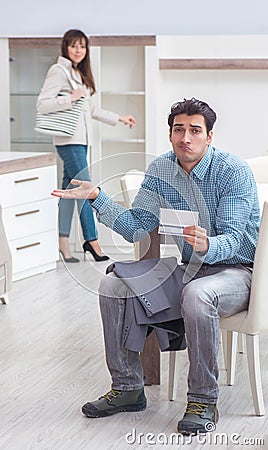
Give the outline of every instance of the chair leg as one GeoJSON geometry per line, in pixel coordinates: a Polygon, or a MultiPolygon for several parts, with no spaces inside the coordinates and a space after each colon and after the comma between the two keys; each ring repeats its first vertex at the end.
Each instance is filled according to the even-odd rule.
{"type": "Polygon", "coordinates": [[[178,361],[177,355],[178,357],[178,352],[174,351],[170,351],[169,354],[169,372],[168,393],[168,397],[170,401],[174,401],[176,395],[178,384],[178,375],[177,371],[178,361]]]}
{"type": "Polygon", "coordinates": [[[223,329],[221,331],[221,340],[223,353],[224,365],[226,372],[227,370],[227,330],[223,329]]]}
{"type": "Polygon", "coordinates": [[[235,371],[236,362],[237,340],[238,333],[236,332],[231,331],[227,330],[227,341],[226,360],[227,380],[227,384],[229,385],[233,385],[234,383],[235,371]]]}
{"type": "Polygon", "coordinates": [[[244,341],[245,335],[241,333],[238,333],[238,352],[241,354],[243,354],[245,349],[245,339],[244,341]]]}
{"type": "Polygon", "coordinates": [[[4,304],[8,304],[9,302],[8,294],[6,293],[1,295],[0,296],[0,301],[4,304]]]}
{"type": "Polygon", "coordinates": [[[259,349],[259,335],[248,335],[247,333],[246,338],[247,356],[249,375],[252,395],[254,404],[255,412],[257,416],[263,416],[265,413],[263,395],[262,389],[261,374],[260,366],[259,349]]]}

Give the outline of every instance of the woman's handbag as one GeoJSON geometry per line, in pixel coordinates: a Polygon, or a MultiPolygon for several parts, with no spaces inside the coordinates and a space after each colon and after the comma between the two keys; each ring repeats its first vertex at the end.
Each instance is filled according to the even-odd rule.
{"type": "MultiPolygon", "coordinates": [[[[40,134],[43,134],[53,136],[73,136],[76,129],[81,112],[84,101],[84,97],[83,97],[76,101],[71,109],[43,114],[37,112],[36,118],[36,122],[35,131],[40,134]]],[[[72,80],[68,71],[66,68],[59,64],[58,64],[64,71],[73,89],[77,89],[77,85],[74,80],[72,80]]]]}

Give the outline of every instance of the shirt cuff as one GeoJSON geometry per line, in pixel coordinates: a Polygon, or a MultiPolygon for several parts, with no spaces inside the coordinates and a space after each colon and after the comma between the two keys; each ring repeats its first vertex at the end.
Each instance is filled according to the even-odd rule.
{"type": "Polygon", "coordinates": [[[208,237],[209,247],[207,252],[203,257],[203,262],[209,264],[213,264],[215,263],[217,258],[218,244],[215,238],[211,237],[208,237]]]}
{"type": "Polygon", "coordinates": [[[98,196],[97,196],[95,200],[89,200],[92,207],[94,207],[95,210],[99,212],[99,211],[105,203],[109,201],[110,197],[99,187],[100,191],[98,196]]]}

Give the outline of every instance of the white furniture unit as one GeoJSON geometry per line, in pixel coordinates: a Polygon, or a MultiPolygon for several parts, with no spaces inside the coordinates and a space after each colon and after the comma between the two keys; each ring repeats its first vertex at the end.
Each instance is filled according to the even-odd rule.
{"type": "Polygon", "coordinates": [[[156,92],[157,62],[155,42],[155,36],[134,36],[130,37],[105,37],[91,39],[91,57],[94,76],[96,81],[97,93],[94,100],[98,106],[119,113],[120,115],[131,114],[136,118],[137,125],[131,129],[120,123],[114,127],[93,120],[93,143],[90,157],[92,178],[94,182],[102,185],[106,192],[117,200],[123,202],[120,183],[120,179],[126,172],[132,168],[143,171],[147,168],[148,164],[155,156],[156,147],[155,142],[155,132],[154,128],[156,111],[156,92]]]}
{"type": "Polygon", "coordinates": [[[50,153],[32,153],[0,152],[0,202],[2,209],[3,222],[12,256],[13,266],[13,281],[20,279],[55,268],[58,257],[57,228],[57,201],[50,194],[56,185],[57,172],[55,155],[50,153]]]}
{"type": "Polygon", "coordinates": [[[47,72],[50,66],[55,63],[60,51],[60,39],[50,38],[51,39],[41,38],[33,39],[29,38],[19,39],[13,38],[9,40],[9,46],[10,100],[10,125],[11,151],[27,151],[50,152],[54,150],[52,143],[52,137],[39,135],[34,131],[36,111],[36,102],[45,78],[47,72]]]}
{"type": "MultiPolygon", "coordinates": [[[[114,127],[93,120],[93,141],[92,148],[89,154],[89,164],[93,182],[102,185],[105,190],[118,201],[123,201],[120,185],[120,177],[132,167],[144,171],[149,163],[155,156],[156,149],[155,132],[157,101],[156,89],[157,72],[156,40],[155,36],[93,36],[89,38],[93,73],[96,82],[97,92],[92,99],[97,105],[123,115],[132,114],[137,120],[137,126],[130,129],[121,123],[114,127]]],[[[33,148],[37,151],[54,151],[51,138],[36,135],[34,129],[36,100],[49,66],[54,63],[60,51],[61,38],[10,38],[9,42],[10,62],[10,79],[11,151],[26,151],[33,148]]],[[[123,239],[99,226],[101,245],[109,252],[116,246],[131,247],[123,239]]],[[[70,240],[75,240],[75,249],[81,251],[80,226],[76,217],[70,240]]],[[[61,166],[58,171],[60,179],[61,166]]]]}
{"type": "MultiPolygon", "coordinates": [[[[93,73],[96,83],[97,93],[92,98],[93,102],[106,109],[123,114],[132,114],[137,120],[137,126],[130,129],[121,123],[114,127],[93,120],[93,143],[90,161],[93,180],[104,183],[108,193],[112,195],[117,194],[122,199],[119,180],[121,176],[133,167],[144,171],[150,159],[149,153],[155,154],[155,121],[157,101],[156,91],[157,69],[156,40],[155,36],[96,36],[89,37],[90,45],[90,53],[93,73]]],[[[34,132],[36,109],[36,101],[49,67],[55,62],[60,52],[61,38],[13,38],[9,39],[9,52],[11,136],[11,151],[27,151],[33,147],[36,151],[53,151],[51,138],[38,135],[34,132]]]]}
{"type": "MultiPolygon", "coordinates": [[[[120,123],[115,127],[110,126],[93,120],[92,147],[89,157],[90,161],[92,181],[103,188],[113,199],[123,204],[124,200],[122,195],[120,181],[121,177],[132,168],[145,171],[151,160],[155,158],[156,147],[155,138],[155,122],[157,102],[156,89],[157,71],[156,40],[154,36],[132,36],[102,37],[90,37],[92,67],[96,83],[97,93],[93,98],[98,106],[118,113],[122,115],[131,114],[136,118],[137,125],[131,129],[120,123]]],[[[132,253],[132,246],[121,237],[109,229],[99,224],[98,228],[101,245],[106,253],[132,253]]],[[[75,247],[78,251],[80,243],[75,247]]]]}

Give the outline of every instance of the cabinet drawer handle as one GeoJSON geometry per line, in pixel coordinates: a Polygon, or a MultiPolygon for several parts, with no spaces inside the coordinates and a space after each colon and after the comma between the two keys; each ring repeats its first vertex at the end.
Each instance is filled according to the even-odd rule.
{"type": "Polygon", "coordinates": [[[16,217],[24,216],[25,215],[34,214],[40,212],[40,209],[35,209],[37,210],[33,210],[20,213],[16,213],[15,216],[16,217]]]}
{"type": "Polygon", "coordinates": [[[30,177],[32,178],[28,178],[16,180],[13,182],[18,183],[19,183],[31,181],[37,180],[40,178],[38,177],[30,177]]]}
{"type": "Polygon", "coordinates": [[[32,247],[37,246],[41,244],[41,242],[34,242],[36,243],[29,244],[22,246],[16,248],[16,250],[21,250],[32,247]]]}

